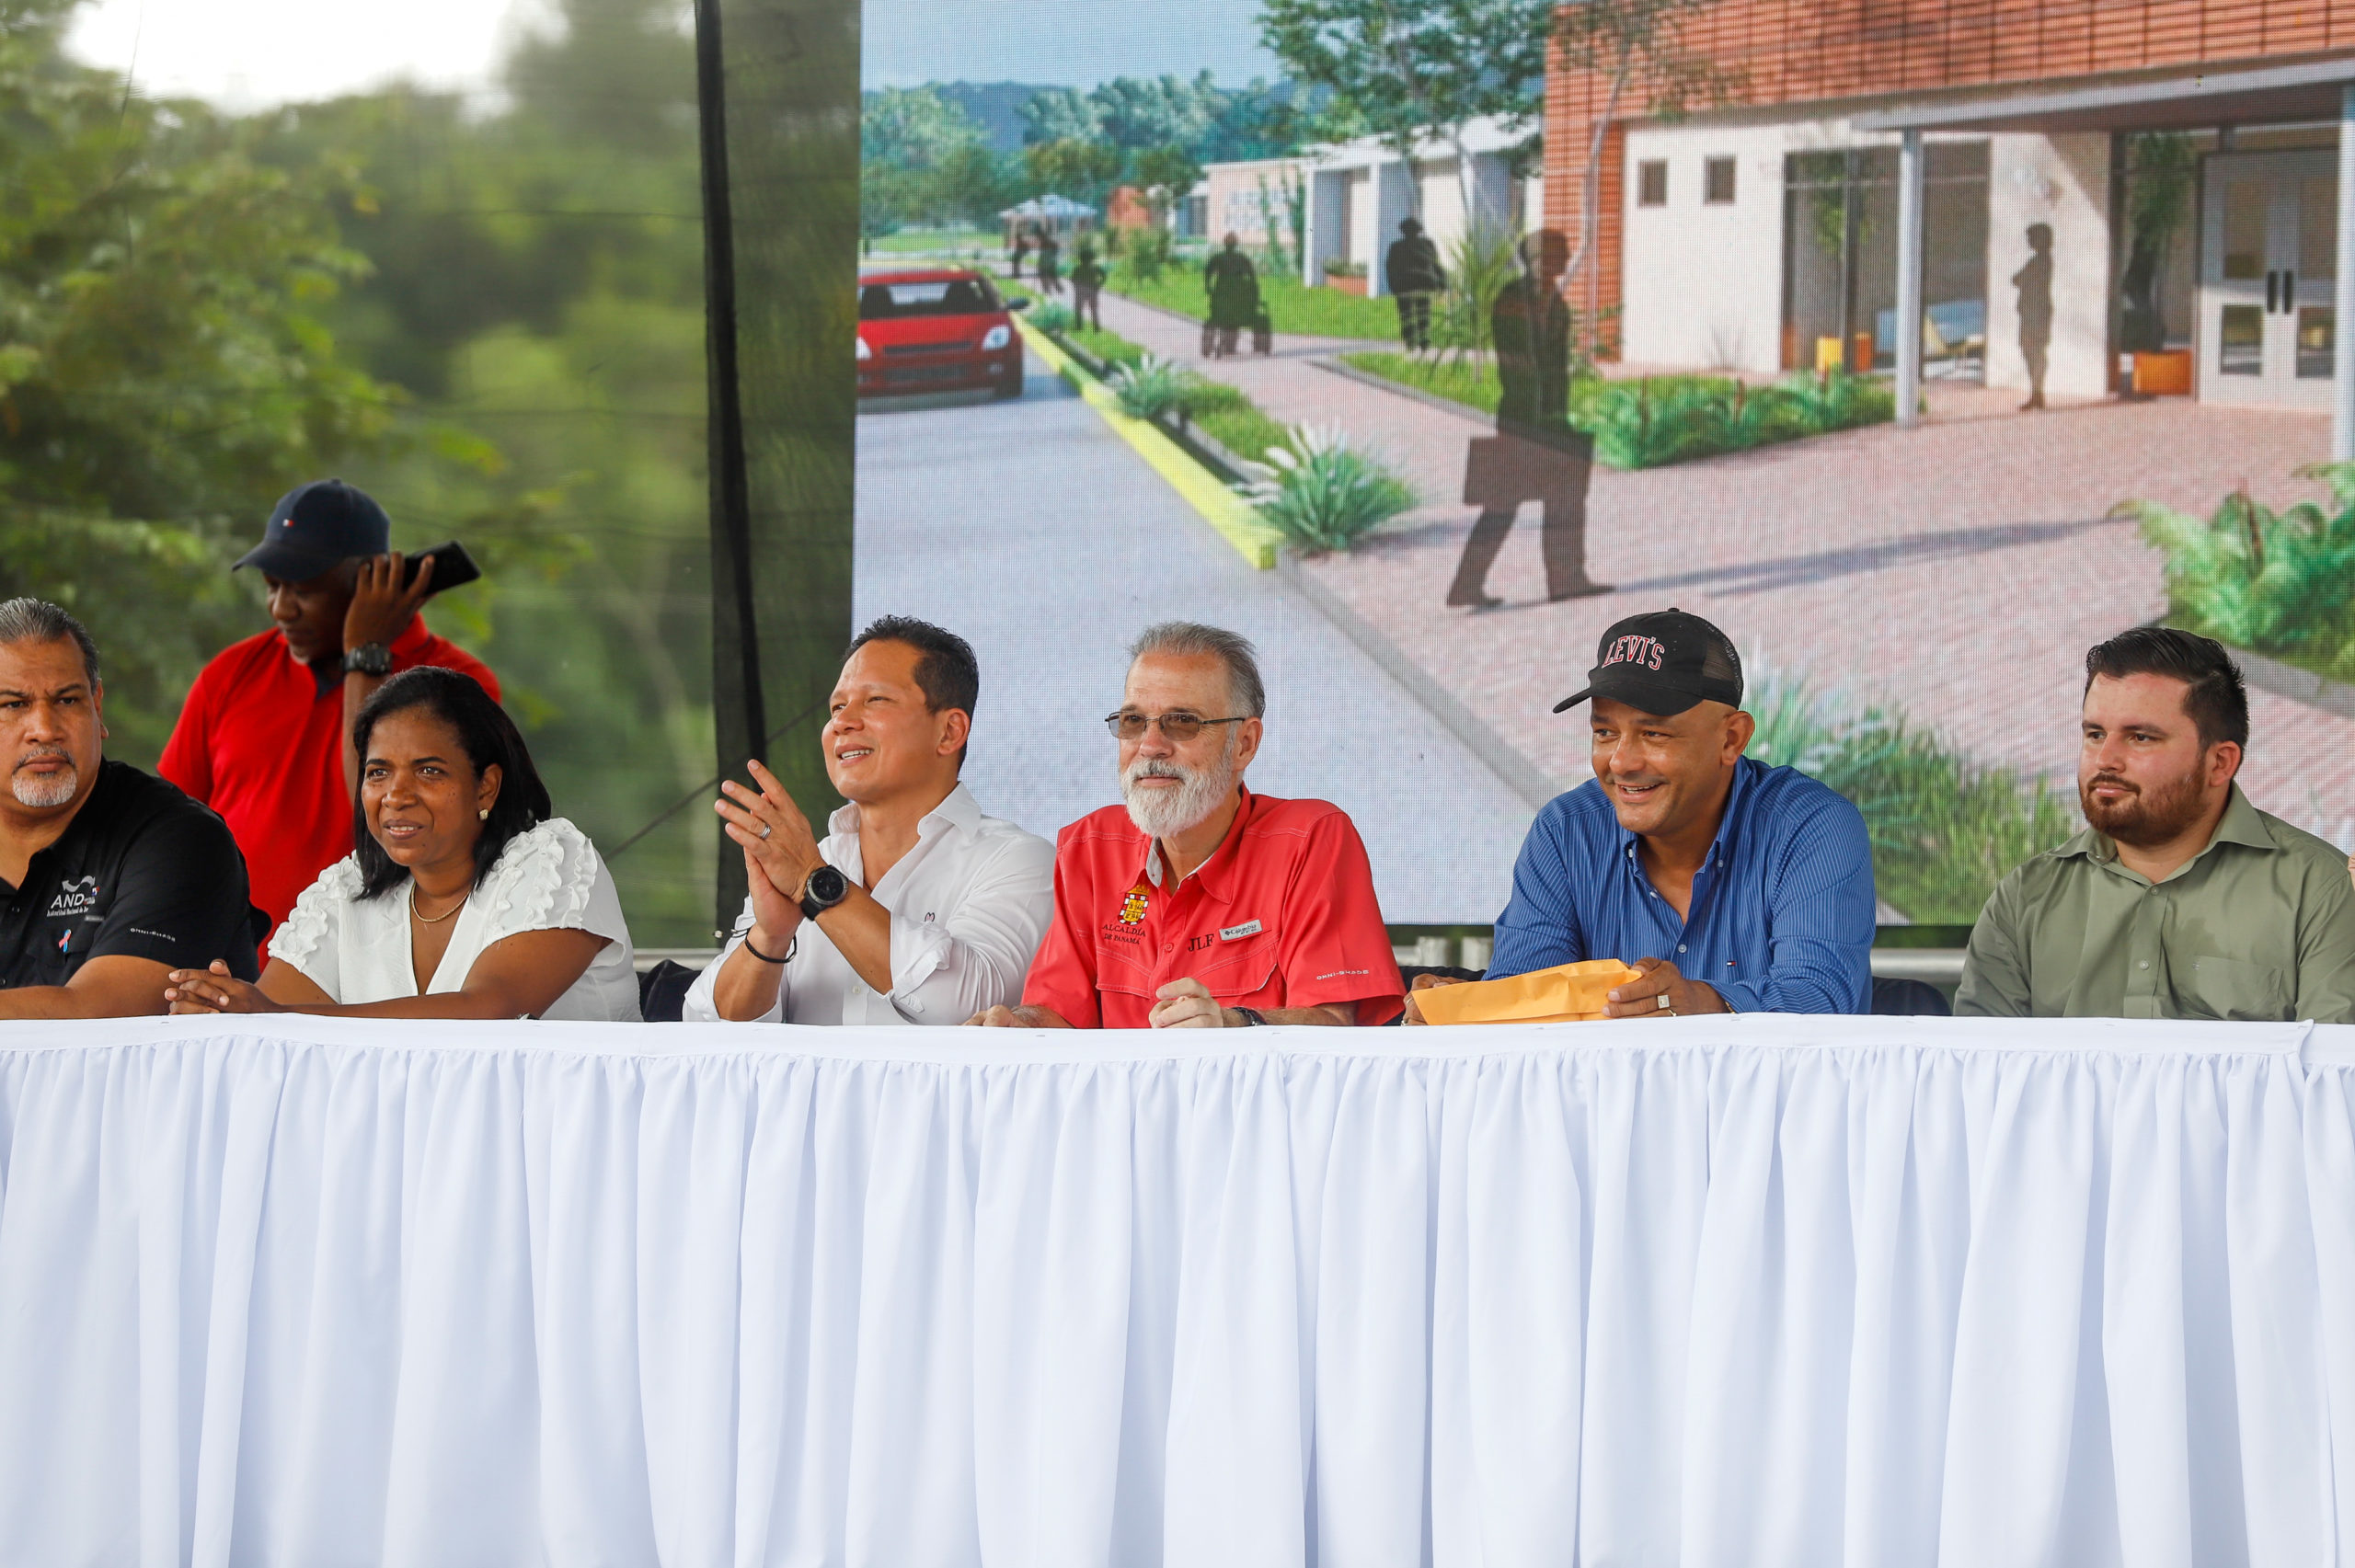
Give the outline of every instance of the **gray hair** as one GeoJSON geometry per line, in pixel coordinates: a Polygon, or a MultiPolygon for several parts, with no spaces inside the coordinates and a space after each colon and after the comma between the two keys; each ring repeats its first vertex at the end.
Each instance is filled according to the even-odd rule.
{"type": "Polygon", "coordinates": [[[80,651],[88,682],[95,687],[100,681],[100,661],[96,643],[84,625],[73,614],[54,604],[32,597],[19,597],[0,603],[0,647],[27,642],[72,641],[80,651]]]}
{"type": "Polygon", "coordinates": [[[1208,656],[1219,658],[1228,670],[1232,700],[1240,712],[1234,716],[1264,717],[1266,703],[1265,690],[1252,642],[1238,634],[1198,623],[1172,621],[1152,624],[1140,635],[1130,649],[1132,663],[1151,653],[1181,658],[1208,656]]]}

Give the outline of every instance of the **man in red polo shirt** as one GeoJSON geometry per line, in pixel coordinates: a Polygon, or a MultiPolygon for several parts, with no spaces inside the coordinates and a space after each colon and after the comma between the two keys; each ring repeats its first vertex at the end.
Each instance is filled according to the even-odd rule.
{"type": "Polygon", "coordinates": [[[1027,979],[1021,1007],[993,1007],[969,1022],[997,1026],[1117,1028],[1383,1024],[1400,1013],[1404,987],[1377,905],[1367,854],[1348,816],[1330,803],[1254,795],[1242,779],[1263,738],[1264,690],[1250,643],[1233,633],[1186,622],[1149,627],[1134,647],[1121,710],[1107,721],[1117,738],[1124,806],[1104,808],[1064,829],[1057,841],[1053,919],[1027,979]]]}
{"type": "Polygon", "coordinates": [[[423,562],[415,582],[403,587],[404,558],[389,552],[389,519],[375,499],[339,479],[304,485],[278,501],[261,544],[235,564],[262,570],[274,627],[224,649],[200,672],[160,761],[161,774],[224,818],[247,863],[253,899],[277,926],[320,873],[350,852],[354,797],[349,737],[360,706],[391,674],[417,666],[438,665],[472,676],[496,699],[500,689],[493,674],[472,656],[430,633],[417,611],[431,589],[432,561],[423,562]]]}

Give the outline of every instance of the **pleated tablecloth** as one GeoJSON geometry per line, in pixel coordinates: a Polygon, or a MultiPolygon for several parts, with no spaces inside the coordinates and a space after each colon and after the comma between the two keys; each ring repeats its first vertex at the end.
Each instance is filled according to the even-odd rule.
{"type": "Polygon", "coordinates": [[[0,1027],[0,1564],[327,1564],[1387,1565],[2346,1564],[2355,1561],[2355,1048],[2343,1031],[2291,1026],[1748,1017],[1487,1029],[1133,1034],[206,1020],[0,1027]]]}

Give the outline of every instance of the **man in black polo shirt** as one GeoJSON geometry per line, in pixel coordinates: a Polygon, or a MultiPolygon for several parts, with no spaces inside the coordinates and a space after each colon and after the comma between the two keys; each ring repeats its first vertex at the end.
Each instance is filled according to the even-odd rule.
{"type": "Polygon", "coordinates": [[[53,604],[23,597],[0,604],[0,766],[9,770],[0,795],[0,1019],[129,1016],[163,1013],[166,977],[174,968],[201,968],[220,958],[242,978],[258,978],[257,956],[244,863],[223,819],[164,781],[102,757],[102,693],[96,647],[78,621],[53,604]]]}

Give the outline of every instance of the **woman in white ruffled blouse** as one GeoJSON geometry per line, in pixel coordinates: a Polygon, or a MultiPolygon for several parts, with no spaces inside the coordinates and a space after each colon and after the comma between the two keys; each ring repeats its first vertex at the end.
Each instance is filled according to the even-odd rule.
{"type": "Polygon", "coordinates": [[[232,979],[224,967],[171,973],[166,993],[174,1013],[276,1011],[408,1018],[635,1020],[639,1016],[632,949],[613,877],[584,834],[553,812],[550,798],[511,720],[471,678],[426,666],[393,677],[368,700],[354,724],[355,753],[364,760],[355,818],[355,853],[322,874],[275,934],[258,986],[232,979]]]}

